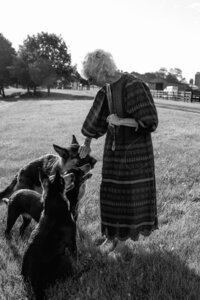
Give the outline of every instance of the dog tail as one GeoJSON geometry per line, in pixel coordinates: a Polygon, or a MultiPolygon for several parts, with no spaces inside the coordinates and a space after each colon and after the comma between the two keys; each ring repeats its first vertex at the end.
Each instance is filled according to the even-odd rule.
{"type": "Polygon", "coordinates": [[[17,183],[17,178],[18,176],[16,175],[10,184],[11,185],[8,185],[5,189],[0,192],[0,204],[2,201],[5,202],[3,199],[3,198],[6,199],[4,198],[9,198],[10,196],[13,192],[13,190],[15,186],[17,183]]]}

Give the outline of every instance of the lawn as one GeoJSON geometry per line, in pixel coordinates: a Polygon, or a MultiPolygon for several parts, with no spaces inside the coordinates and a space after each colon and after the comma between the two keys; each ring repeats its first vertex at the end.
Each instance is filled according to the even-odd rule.
{"type": "MultiPolygon", "coordinates": [[[[199,158],[200,140],[200,128],[199,115],[182,111],[158,108],[159,118],[159,126],[153,137],[156,170],[159,229],[146,239],[142,237],[136,242],[127,241],[127,247],[122,260],[115,262],[110,261],[98,252],[97,244],[100,238],[99,195],[104,137],[93,141],[92,148],[93,155],[98,161],[93,171],[93,176],[88,183],[87,192],[80,204],[78,224],[84,235],[84,241],[78,241],[79,255],[75,276],[58,285],[50,290],[48,300],[87,300],[91,299],[106,300],[136,299],[147,300],[200,300],[200,185],[200,162],[199,158]]],[[[1,122],[0,131],[1,140],[0,147],[0,189],[8,185],[18,169],[28,162],[46,153],[54,153],[52,143],[66,147],[71,141],[71,137],[73,133],[82,144],[81,126],[92,102],[88,98],[95,93],[84,95],[86,100],[82,100],[80,91],[75,102],[76,95],[59,100],[52,98],[48,99],[0,102],[0,118],[1,122]]],[[[10,242],[6,242],[4,235],[7,207],[0,205],[0,299],[5,300],[27,299],[20,273],[22,258],[31,229],[27,233],[22,241],[18,236],[19,220],[12,230],[12,238],[10,242]]],[[[36,225],[33,221],[32,228],[36,225]]]]}

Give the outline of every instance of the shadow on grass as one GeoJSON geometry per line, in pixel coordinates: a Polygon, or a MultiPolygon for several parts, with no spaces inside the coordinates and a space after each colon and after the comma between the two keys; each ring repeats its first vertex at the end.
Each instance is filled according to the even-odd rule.
{"type": "Polygon", "coordinates": [[[70,300],[75,299],[95,299],[102,300],[121,299],[126,300],[131,299],[152,300],[171,299],[175,300],[182,299],[199,300],[200,290],[200,277],[183,262],[178,255],[168,251],[162,251],[156,250],[151,253],[146,251],[139,251],[129,250],[126,254],[117,260],[110,260],[106,254],[102,255],[95,246],[91,247],[91,240],[88,245],[83,246],[79,254],[79,258],[77,266],[77,272],[73,278],[69,278],[63,283],[58,283],[58,285],[50,289],[48,295],[48,299],[55,300],[59,300],[66,299],[70,300]]]}
{"type": "Polygon", "coordinates": [[[0,99],[1,101],[12,102],[27,100],[54,100],[52,101],[59,100],[93,100],[94,98],[94,96],[83,94],[74,94],[69,91],[61,93],[63,92],[51,92],[51,93],[49,97],[46,92],[37,92],[36,96],[32,93],[28,93],[19,95],[14,95],[12,94],[3,98],[1,97],[0,99]]]}
{"type": "MultiPolygon", "coordinates": [[[[140,300],[159,300],[163,299],[184,300],[199,300],[200,290],[200,276],[187,266],[186,262],[181,260],[179,256],[173,252],[156,249],[147,250],[144,246],[138,246],[136,242],[132,248],[127,247],[119,258],[116,260],[109,259],[107,254],[102,254],[88,233],[81,232],[81,236],[78,236],[78,242],[79,253],[77,263],[74,264],[75,273],[73,277],[69,277],[63,282],[59,282],[53,287],[48,290],[48,300],[62,300],[66,299],[71,300],[77,299],[86,300],[90,299],[107,300],[115,299],[124,300],[136,299],[140,300]]],[[[19,241],[19,237],[14,236],[9,246],[20,272],[22,259],[24,251],[27,246],[27,242],[30,232],[28,232],[24,241],[19,241]]]]}

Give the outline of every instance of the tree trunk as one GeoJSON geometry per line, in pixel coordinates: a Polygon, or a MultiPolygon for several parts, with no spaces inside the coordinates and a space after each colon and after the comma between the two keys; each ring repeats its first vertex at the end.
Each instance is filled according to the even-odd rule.
{"type": "Polygon", "coordinates": [[[33,90],[34,92],[34,96],[36,96],[36,86],[35,85],[33,90]]]}
{"type": "Polygon", "coordinates": [[[4,87],[2,85],[0,88],[0,92],[2,95],[4,99],[5,97],[4,87]]]}
{"type": "Polygon", "coordinates": [[[50,96],[50,87],[47,87],[48,96],[50,96]]]}

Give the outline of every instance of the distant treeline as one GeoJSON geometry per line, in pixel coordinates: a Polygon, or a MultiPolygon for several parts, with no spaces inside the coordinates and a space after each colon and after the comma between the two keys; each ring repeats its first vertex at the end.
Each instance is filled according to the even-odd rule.
{"type": "MultiPolygon", "coordinates": [[[[5,97],[4,87],[11,85],[20,86],[27,89],[28,94],[32,89],[35,95],[38,86],[47,87],[48,94],[50,94],[50,88],[55,87],[67,87],[72,82],[77,81],[82,85],[89,85],[88,81],[81,77],[77,70],[76,65],[71,65],[71,55],[67,46],[62,37],[52,33],[52,34],[42,32],[32,36],[27,36],[22,45],[19,46],[19,50],[17,51],[12,47],[12,43],[8,40],[0,32],[0,94],[5,97]]],[[[178,68],[172,68],[169,70],[163,67],[155,72],[148,72],[144,74],[140,74],[136,72],[131,73],[147,82],[149,82],[157,78],[163,78],[170,83],[185,83],[185,79],[182,75],[182,71],[178,68]]]]}
{"type": "Polygon", "coordinates": [[[38,86],[47,87],[48,94],[50,94],[50,88],[58,85],[67,86],[70,82],[78,81],[83,85],[88,85],[88,81],[81,77],[77,70],[76,65],[71,65],[71,55],[65,42],[61,36],[42,32],[32,36],[27,36],[22,45],[19,46],[19,50],[17,51],[13,48],[11,42],[8,40],[0,33],[0,93],[4,98],[5,96],[4,88],[9,85],[21,86],[27,89],[28,94],[32,89],[35,94],[38,86]]]}

